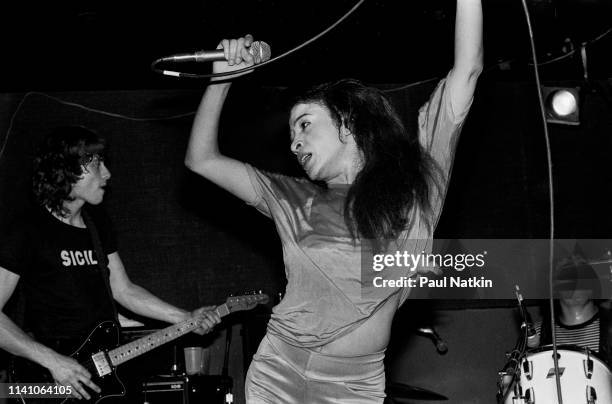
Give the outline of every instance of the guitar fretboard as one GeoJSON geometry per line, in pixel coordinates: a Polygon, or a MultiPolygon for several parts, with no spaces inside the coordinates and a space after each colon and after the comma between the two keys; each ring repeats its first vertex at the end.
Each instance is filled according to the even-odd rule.
{"type": "MultiPolygon", "coordinates": [[[[108,352],[109,357],[112,365],[116,366],[158,347],[166,343],[182,336],[198,328],[201,323],[201,319],[193,318],[173,325],[119,347],[108,352]]],[[[215,309],[221,318],[231,312],[226,303],[219,306],[215,309]]]]}

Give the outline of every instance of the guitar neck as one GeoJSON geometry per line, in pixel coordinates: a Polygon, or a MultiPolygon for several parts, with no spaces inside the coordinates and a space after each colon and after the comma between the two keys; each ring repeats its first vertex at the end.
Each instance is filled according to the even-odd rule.
{"type": "MultiPolygon", "coordinates": [[[[201,320],[195,317],[173,325],[121,346],[109,351],[108,355],[113,366],[119,365],[129,360],[137,357],[166,343],[176,339],[198,328],[201,324],[201,320]]],[[[214,309],[220,317],[224,317],[231,312],[227,304],[222,304],[214,309]]]]}

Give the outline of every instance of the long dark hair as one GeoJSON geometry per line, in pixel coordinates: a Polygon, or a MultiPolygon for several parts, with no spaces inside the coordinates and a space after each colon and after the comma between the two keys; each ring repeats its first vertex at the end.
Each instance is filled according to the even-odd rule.
{"type": "Polygon", "coordinates": [[[84,168],[95,158],[103,159],[105,144],[103,139],[93,131],[81,126],[66,126],[55,128],[44,140],[34,161],[33,190],[36,201],[42,206],[49,208],[53,213],[65,217],[68,213],[63,205],[65,201],[73,200],[70,196],[73,186],[83,174],[84,168]]]}
{"type": "Polygon", "coordinates": [[[412,225],[410,215],[414,207],[420,207],[422,218],[431,231],[431,186],[438,186],[435,173],[438,168],[434,161],[424,150],[420,144],[416,133],[407,130],[396,112],[382,92],[353,79],[345,79],[336,82],[319,85],[296,97],[292,103],[317,103],[327,108],[338,130],[343,124],[352,132],[359,150],[364,154],[363,166],[349,190],[345,205],[345,220],[353,237],[380,240],[397,238],[398,234],[412,225]]]}

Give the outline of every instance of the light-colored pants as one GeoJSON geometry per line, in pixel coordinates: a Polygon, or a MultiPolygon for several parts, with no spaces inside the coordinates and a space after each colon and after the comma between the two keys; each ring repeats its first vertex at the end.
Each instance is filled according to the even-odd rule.
{"type": "Polygon", "coordinates": [[[266,334],[253,358],[245,381],[246,399],[247,404],[336,404],[340,403],[365,404],[379,404],[384,402],[385,394],[384,351],[362,356],[341,357],[324,354],[311,350],[293,346],[272,335],[266,334]]]}

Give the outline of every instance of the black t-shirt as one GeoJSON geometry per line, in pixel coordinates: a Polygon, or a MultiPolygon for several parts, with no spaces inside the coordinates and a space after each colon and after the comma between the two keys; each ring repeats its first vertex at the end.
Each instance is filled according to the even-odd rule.
{"type": "MultiPolygon", "coordinates": [[[[36,338],[84,338],[101,321],[113,319],[113,311],[100,267],[97,263],[97,255],[88,229],[75,227],[62,222],[41,207],[32,211],[28,219],[1,238],[6,239],[0,243],[0,266],[19,275],[25,298],[25,329],[33,332],[36,338]]],[[[116,251],[116,243],[109,218],[101,209],[89,207],[88,211],[97,228],[104,252],[108,255],[116,251]]],[[[106,269],[104,274],[107,278],[110,273],[106,269]]]]}

